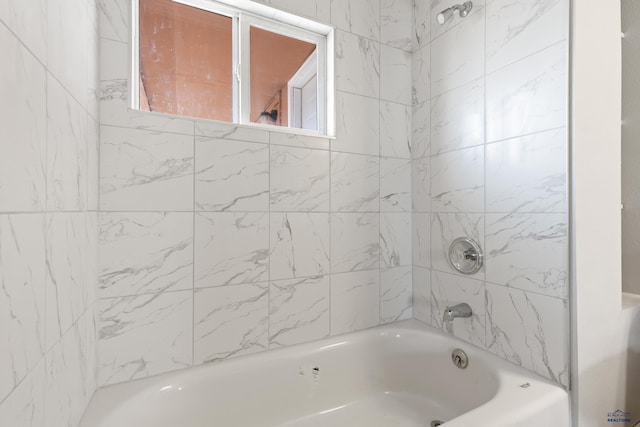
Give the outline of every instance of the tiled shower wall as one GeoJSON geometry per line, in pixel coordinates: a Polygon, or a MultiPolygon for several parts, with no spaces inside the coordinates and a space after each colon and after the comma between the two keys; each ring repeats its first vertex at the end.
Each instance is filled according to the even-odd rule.
{"type": "Polygon", "coordinates": [[[451,3],[443,0],[414,0],[413,73],[413,259],[414,317],[440,328],[445,306],[463,302],[470,303],[474,313],[472,318],[455,320],[454,335],[566,386],[568,382],[568,206],[567,199],[568,0],[475,0],[471,14],[463,20],[456,15],[443,26],[436,24],[435,16],[451,3]],[[451,240],[468,235],[480,243],[486,256],[485,268],[471,276],[456,274],[445,259],[451,240]]]}
{"type": "Polygon", "coordinates": [[[101,73],[99,263],[99,386],[375,326],[412,316],[411,217],[411,0],[352,0],[268,1],[274,6],[336,26],[337,139],[328,139],[139,112],[128,110],[129,0],[100,0],[101,73]]]}
{"type": "Polygon", "coordinates": [[[98,43],[97,6],[93,0],[8,0],[0,4],[0,50],[4,53],[0,66],[0,116],[2,120],[0,136],[0,426],[58,427],[76,426],[96,387],[96,332],[98,151],[97,54],[98,43]]]}

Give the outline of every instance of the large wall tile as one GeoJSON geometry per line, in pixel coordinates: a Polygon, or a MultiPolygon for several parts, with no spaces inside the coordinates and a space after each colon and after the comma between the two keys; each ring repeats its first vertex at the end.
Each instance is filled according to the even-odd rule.
{"type": "Polygon", "coordinates": [[[220,361],[237,356],[258,352],[268,348],[269,312],[269,287],[267,282],[259,284],[246,284],[199,290],[195,292],[194,317],[194,362],[198,364],[208,362],[220,361]]]}
{"type": "Polygon", "coordinates": [[[411,166],[411,171],[412,175],[411,179],[412,193],[412,208],[414,212],[430,212],[431,208],[431,191],[430,158],[413,159],[411,166]]]}
{"type": "Polygon", "coordinates": [[[380,36],[380,0],[331,0],[331,23],[341,30],[362,36],[370,39],[379,40],[380,36]]]}
{"type": "Polygon", "coordinates": [[[98,354],[100,367],[98,384],[101,386],[148,376],[186,367],[192,365],[192,346],[193,296],[191,291],[181,291],[156,294],[125,297],[101,300],[99,306],[100,313],[98,354]]]}
{"type": "Polygon", "coordinates": [[[104,298],[191,289],[193,285],[193,213],[102,213],[100,217],[99,233],[100,287],[100,297],[104,298]]]}
{"type": "Polygon", "coordinates": [[[381,7],[381,30],[380,37],[382,43],[408,52],[412,52],[412,4],[412,0],[381,0],[380,9],[381,7]]]}
{"type": "Polygon", "coordinates": [[[267,130],[245,126],[238,126],[234,124],[207,120],[196,120],[194,131],[196,136],[201,136],[218,139],[225,139],[237,141],[268,143],[270,138],[270,134],[267,130]]]}
{"type": "Polygon", "coordinates": [[[378,268],[379,264],[379,213],[336,213],[331,215],[331,269],[332,273],[364,270],[378,268]]]}
{"type": "MultiPolygon", "coordinates": [[[[437,214],[432,214],[431,227],[431,258],[432,268],[439,271],[460,274],[450,266],[448,257],[450,244],[457,238],[462,237],[468,237],[476,241],[481,247],[486,255],[487,251],[483,246],[485,232],[484,229],[484,217],[482,214],[464,213],[439,213],[437,214]]],[[[484,279],[484,268],[469,277],[480,279],[484,279]]]]}
{"type": "Polygon", "coordinates": [[[87,209],[88,146],[88,116],[85,109],[53,78],[49,75],[47,80],[47,208],[50,212],[56,210],[77,211],[87,209]]]}
{"type": "Polygon", "coordinates": [[[568,165],[567,128],[561,128],[524,137],[488,144],[486,148],[486,207],[488,212],[567,212],[567,169],[568,165]]]}
{"type": "Polygon", "coordinates": [[[329,213],[273,213],[270,217],[270,279],[275,280],[323,275],[330,272],[330,236],[329,213]]]}
{"type": "Polygon", "coordinates": [[[455,151],[431,157],[431,209],[435,212],[484,212],[484,147],[480,146],[455,151]]]}
{"type": "Polygon", "coordinates": [[[378,325],[379,321],[379,300],[380,285],[379,270],[371,270],[340,274],[334,274],[331,278],[331,335],[336,335],[368,328],[378,325]]]}
{"type": "Polygon", "coordinates": [[[569,378],[568,357],[569,342],[568,327],[568,308],[565,301],[541,295],[534,294],[487,283],[487,336],[486,340],[488,349],[495,354],[527,369],[567,386],[569,378]]]}
{"type": "Polygon", "coordinates": [[[379,157],[344,153],[331,153],[331,211],[336,212],[373,212],[379,210],[380,168],[380,162],[379,157]]]}
{"type": "Polygon", "coordinates": [[[330,155],[328,151],[286,147],[280,146],[271,146],[270,203],[271,211],[328,211],[330,200],[330,155]]]}
{"type": "Polygon", "coordinates": [[[210,211],[267,211],[269,207],[269,145],[238,142],[231,142],[227,140],[198,137],[196,141],[195,152],[195,201],[197,210],[210,211]]]}
{"type": "Polygon", "coordinates": [[[381,270],[380,275],[380,323],[384,324],[412,318],[412,266],[405,267],[401,267],[381,270]]]}
{"type": "MultiPolygon", "coordinates": [[[[438,58],[431,61],[431,92],[433,96],[439,95],[446,91],[450,90],[472,81],[482,76],[484,72],[484,9],[480,9],[461,20],[455,15],[450,21],[461,21],[461,23],[434,40],[431,45],[431,58],[438,58]]],[[[450,5],[444,5],[443,9],[450,5]]]]}
{"type": "Polygon", "coordinates": [[[380,98],[384,100],[399,103],[405,105],[412,105],[412,89],[411,82],[412,70],[411,61],[412,55],[405,51],[382,45],[380,52],[380,98]]]}
{"type": "Polygon", "coordinates": [[[0,339],[3,344],[0,353],[0,402],[6,397],[41,359],[45,350],[45,217],[40,214],[24,214],[22,215],[0,215],[0,280],[2,291],[0,295],[0,339]]]}
{"type": "Polygon", "coordinates": [[[568,218],[566,214],[486,214],[486,278],[489,282],[565,299],[568,295],[569,246],[568,229],[568,218]]]}
{"type": "Polygon", "coordinates": [[[44,427],[45,415],[45,363],[43,359],[7,398],[3,400],[0,406],[0,425],[5,426],[36,427],[44,427]]]}
{"type": "Polygon", "coordinates": [[[432,84],[431,79],[432,75],[431,60],[431,45],[427,44],[412,54],[412,105],[416,105],[428,101],[431,97],[431,90],[432,84]]]}
{"type": "Polygon", "coordinates": [[[426,213],[413,213],[412,218],[412,265],[427,268],[431,268],[431,247],[430,249],[431,237],[430,214],[426,213]]]}
{"type": "Polygon", "coordinates": [[[411,169],[412,161],[405,159],[386,158],[382,157],[380,160],[380,212],[411,212],[411,169]]]}
{"type": "Polygon", "coordinates": [[[422,267],[413,267],[412,276],[413,306],[412,310],[414,318],[430,325],[432,324],[431,307],[431,283],[430,270],[422,267]]]}
{"type": "Polygon", "coordinates": [[[380,125],[380,104],[379,100],[367,97],[355,95],[344,92],[337,92],[336,104],[337,118],[337,136],[331,147],[333,151],[375,155],[379,155],[380,125]]]}
{"type": "Polygon", "coordinates": [[[431,131],[430,126],[430,101],[425,101],[418,104],[414,104],[412,111],[411,140],[411,157],[415,159],[423,158],[429,156],[431,153],[430,143],[431,145],[430,135],[431,131]]]}
{"type": "Polygon", "coordinates": [[[380,121],[380,155],[385,157],[406,158],[411,158],[412,145],[411,144],[411,107],[404,105],[388,102],[381,102],[380,121]]]}
{"type": "Polygon", "coordinates": [[[336,46],[336,88],[339,90],[372,97],[378,97],[380,93],[380,45],[378,42],[342,31],[336,31],[335,48],[336,46]]]}
{"type": "Polygon", "coordinates": [[[485,98],[484,79],[480,79],[431,99],[431,154],[436,154],[483,144],[484,140],[484,102],[485,98]]]}
{"type": "Polygon", "coordinates": [[[567,49],[566,43],[560,43],[528,57],[487,76],[487,113],[487,142],[497,141],[536,132],[565,126],[567,122],[567,49]]]}
{"type": "Polygon", "coordinates": [[[268,280],[269,256],[269,213],[197,213],[195,219],[195,287],[213,287],[234,284],[259,282],[268,280]]]}
{"type": "Polygon", "coordinates": [[[422,47],[430,42],[431,28],[431,21],[430,17],[431,7],[431,0],[416,0],[412,1],[413,11],[412,17],[413,21],[412,51],[416,52],[422,47]]]}
{"type": "Polygon", "coordinates": [[[330,312],[329,310],[330,280],[329,276],[320,276],[301,279],[286,280],[271,282],[270,288],[269,339],[269,347],[273,348],[286,345],[290,345],[320,339],[329,335],[330,312]]]}
{"type": "Polygon", "coordinates": [[[485,283],[481,281],[437,271],[431,271],[431,310],[433,314],[432,322],[434,327],[441,328],[461,339],[485,349],[485,283]],[[466,303],[470,305],[472,310],[472,316],[468,318],[460,318],[448,323],[443,322],[443,316],[446,308],[461,303],[466,303]]]}
{"type": "Polygon", "coordinates": [[[101,130],[100,169],[101,209],[105,211],[193,211],[193,178],[194,148],[192,136],[135,130],[103,126],[101,130]]]}
{"type": "Polygon", "coordinates": [[[568,37],[567,24],[569,17],[568,2],[560,0],[526,0],[522,1],[506,0],[497,0],[489,3],[486,8],[487,20],[487,72],[491,72],[556,43],[568,37]]]}
{"type": "MultiPolygon", "coordinates": [[[[3,77],[0,81],[0,90],[4,99],[0,104],[0,116],[10,118],[2,122],[2,144],[0,144],[0,211],[8,212],[43,211],[46,205],[46,72],[42,65],[19,42],[4,26],[0,25],[0,48],[5,56],[12,59],[1,62],[0,71],[3,77]]],[[[10,7],[4,1],[2,8],[10,7]]]]}
{"type": "Polygon", "coordinates": [[[130,3],[126,0],[99,0],[99,19],[100,35],[102,38],[120,41],[126,43],[129,41],[130,33],[129,25],[130,17],[130,3]]]}
{"type": "Polygon", "coordinates": [[[8,0],[0,3],[0,19],[26,46],[38,59],[42,64],[46,63],[46,47],[47,29],[46,16],[47,0],[35,0],[26,2],[21,0],[8,0]]]}
{"type": "Polygon", "coordinates": [[[412,259],[411,253],[412,249],[412,244],[411,213],[380,213],[380,264],[381,268],[388,268],[411,265],[412,259]]]}

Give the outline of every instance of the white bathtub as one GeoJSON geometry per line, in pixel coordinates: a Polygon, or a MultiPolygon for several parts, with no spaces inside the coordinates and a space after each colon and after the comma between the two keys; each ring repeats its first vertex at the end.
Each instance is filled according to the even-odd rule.
{"type": "Polygon", "coordinates": [[[561,387],[413,320],[316,342],[244,357],[217,364],[207,365],[105,388],[97,392],[84,417],[81,427],[358,427],[429,427],[434,420],[445,421],[447,427],[512,427],[569,426],[569,397],[561,387]],[[469,357],[469,367],[460,369],[451,362],[451,352],[456,348],[462,348],[469,357]]]}

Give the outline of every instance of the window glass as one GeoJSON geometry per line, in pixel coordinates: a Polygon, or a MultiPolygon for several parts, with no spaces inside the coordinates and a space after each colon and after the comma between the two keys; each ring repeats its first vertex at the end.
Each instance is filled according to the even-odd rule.
{"type": "Polygon", "coordinates": [[[317,98],[317,45],[311,43],[256,27],[250,26],[250,81],[251,107],[250,122],[314,130],[318,130],[317,98]]]}
{"type": "Polygon", "coordinates": [[[167,0],[139,0],[139,108],[143,110],[225,121],[233,121],[233,31],[232,18],[167,0]]]}

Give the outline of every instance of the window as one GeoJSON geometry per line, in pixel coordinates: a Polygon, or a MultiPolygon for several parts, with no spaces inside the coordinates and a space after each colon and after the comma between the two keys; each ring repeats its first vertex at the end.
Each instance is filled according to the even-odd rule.
{"type": "Polygon", "coordinates": [[[331,27],[313,22],[248,0],[134,0],[134,22],[138,23],[134,32],[133,79],[132,108],[147,111],[239,123],[296,128],[328,135],[333,134],[333,33],[331,27]]]}

